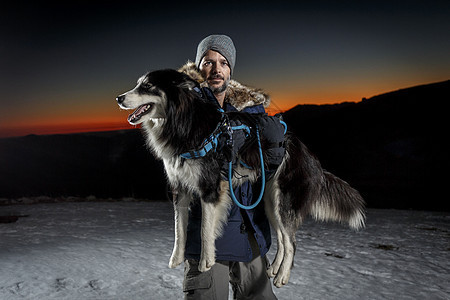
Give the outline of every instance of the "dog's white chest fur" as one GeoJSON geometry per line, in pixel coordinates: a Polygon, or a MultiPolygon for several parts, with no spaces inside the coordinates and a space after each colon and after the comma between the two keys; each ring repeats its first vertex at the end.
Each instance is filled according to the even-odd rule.
{"type": "Polygon", "coordinates": [[[199,164],[194,161],[187,161],[180,157],[175,157],[177,158],[163,159],[164,166],[169,180],[172,184],[176,183],[180,183],[184,185],[184,188],[189,189],[187,190],[198,192],[199,188],[198,184],[199,182],[199,177],[202,173],[202,171],[199,164]]]}
{"type": "Polygon", "coordinates": [[[199,192],[199,177],[202,174],[201,165],[194,160],[186,160],[178,156],[174,155],[174,151],[166,144],[160,142],[164,123],[164,119],[152,119],[151,121],[144,124],[145,131],[147,135],[148,144],[153,150],[156,156],[162,159],[168,180],[174,187],[181,183],[184,188],[192,192],[199,192]]]}

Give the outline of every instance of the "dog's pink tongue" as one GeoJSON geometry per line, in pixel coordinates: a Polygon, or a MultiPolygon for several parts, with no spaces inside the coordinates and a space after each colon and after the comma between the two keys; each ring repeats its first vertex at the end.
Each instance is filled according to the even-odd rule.
{"type": "Polygon", "coordinates": [[[128,116],[128,122],[132,124],[139,120],[144,113],[150,108],[150,105],[146,104],[148,105],[143,105],[137,108],[133,113],[128,116]]]}

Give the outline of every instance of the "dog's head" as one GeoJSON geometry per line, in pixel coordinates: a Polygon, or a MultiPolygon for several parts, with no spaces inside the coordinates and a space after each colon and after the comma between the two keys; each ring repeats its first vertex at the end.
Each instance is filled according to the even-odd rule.
{"type": "Polygon", "coordinates": [[[161,119],[165,119],[167,115],[168,100],[169,102],[182,92],[190,91],[199,84],[185,74],[172,70],[168,69],[166,70],[160,70],[148,73],[138,79],[137,84],[135,88],[117,97],[116,99],[120,108],[135,111],[128,116],[128,122],[134,126],[149,120],[161,119]]]}

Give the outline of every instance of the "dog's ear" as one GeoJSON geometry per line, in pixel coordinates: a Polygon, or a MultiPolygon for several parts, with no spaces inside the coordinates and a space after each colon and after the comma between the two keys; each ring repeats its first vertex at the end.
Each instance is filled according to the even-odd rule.
{"type": "Polygon", "coordinates": [[[184,89],[188,89],[191,90],[198,85],[197,84],[195,81],[191,80],[183,80],[182,82],[177,85],[177,87],[184,89]]]}

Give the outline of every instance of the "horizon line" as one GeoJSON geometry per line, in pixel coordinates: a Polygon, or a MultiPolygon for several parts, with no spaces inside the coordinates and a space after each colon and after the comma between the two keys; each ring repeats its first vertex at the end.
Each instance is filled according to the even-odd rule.
{"type": "MultiPolygon", "coordinates": [[[[34,124],[18,126],[11,126],[0,128],[0,139],[8,138],[23,137],[31,135],[53,135],[74,134],[94,132],[101,132],[125,130],[140,128],[140,126],[132,126],[124,120],[123,121],[115,120],[116,121],[102,122],[93,122],[89,123],[85,122],[77,122],[62,124],[34,124]]],[[[444,83],[450,81],[450,79],[435,82],[420,84],[404,88],[401,88],[374,95],[368,98],[364,97],[357,101],[339,101],[332,103],[309,103],[305,102],[301,103],[291,104],[289,108],[285,109],[278,106],[275,101],[272,100],[266,111],[269,115],[273,115],[286,112],[300,105],[317,106],[323,106],[336,105],[344,103],[360,103],[382,95],[424,86],[444,83]]]]}

